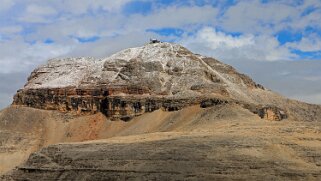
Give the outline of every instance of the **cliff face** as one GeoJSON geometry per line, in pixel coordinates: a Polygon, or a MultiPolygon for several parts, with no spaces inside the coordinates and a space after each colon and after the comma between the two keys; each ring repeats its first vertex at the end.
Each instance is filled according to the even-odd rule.
{"type": "MultiPolygon", "coordinates": [[[[159,109],[163,109],[167,111],[175,111],[187,106],[197,104],[201,106],[207,104],[209,100],[218,100],[222,102],[236,103],[253,107],[257,110],[273,102],[264,97],[274,94],[266,90],[247,76],[239,73],[235,69],[212,58],[194,54],[182,46],[168,43],[157,43],[155,44],[148,44],[142,47],[132,48],[124,50],[104,59],[97,60],[92,58],[80,58],[56,59],[51,60],[45,65],[41,66],[32,72],[25,87],[16,93],[13,104],[18,105],[25,105],[31,107],[48,110],[59,110],[65,112],[73,112],[79,114],[90,114],[101,112],[114,119],[128,120],[137,115],[159,109]]],[[[280,120],[284,117],[264,116],[260,110],[260,117],[272,120],[280,120]]],[[[272,109],[276,116],[282,108],[272,109]]],[[[257,113],[259,111],[251,111],[257,113]]]]}
{"type": "Polygon", "coordinates": [[[19,105],[25,105],[30,107],[48,110],[58,110],[64,112],[70,112],[83,115],[86,114],[93,114],[100,112],[106,116],[115,119],[119,118],[120,119],[126,121],[135,116],[137,116],[147,112],[151,112],[160,109],[168,111],[174,111],[179,110],[189,105],[199,104],[202,99],[186,99],[180,98],[166,99],[158,96],[152,97],[141,95],[146,91],[139,88],[130,88],[126,87],[117,89],[114,88],[110,89],[62,89],[58,88],[54,89],[31,89],[22,91],[17,93],[14,98],[14,104],[19,105]],[[119,92],[126,93],[126,96],[113,96],[112,93],[119,92]]]}

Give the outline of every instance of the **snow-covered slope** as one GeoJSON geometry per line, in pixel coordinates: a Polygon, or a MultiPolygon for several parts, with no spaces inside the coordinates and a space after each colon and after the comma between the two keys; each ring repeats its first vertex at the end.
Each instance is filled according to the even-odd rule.
{"type": "Polygon", "coordinates": [[[93,58],[87,58],[83,57],[81,58],[75,58],[57,59],[53,59],[49,60],[47,64],[39,67],[32,72],[30,77],[28,78],[28,82],[25,86],[26,89],[51,88],[58,88],[71,86],[75,86],[75,87],[79,86],[84,79],[89,76],[92,76],[95,72],[98,73],[102,70],[102,60],[97,60],[93,58]]]}

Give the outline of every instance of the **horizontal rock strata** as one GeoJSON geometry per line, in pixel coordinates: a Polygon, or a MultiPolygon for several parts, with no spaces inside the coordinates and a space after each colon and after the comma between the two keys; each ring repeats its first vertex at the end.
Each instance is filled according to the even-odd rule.
{"type": "MultiPolygon", "coordinates": [[[[255,137],[240,131],[237,136],[228,133],[209,136],[189,136],[175,137],[171,139],[133,143],[103,143],[69,144],[53,145],[31,155],[26,163],[18,167],[10,177],[16,179],[41,180],[45,178],[49,180],[79,180],[83,179],[96,180],[320,180],[321,176],[320,167],[320,162],[321,154],[317,147],[297,145],[293,140],[282,140],[278,136],[286,134],[275,132],[279,135],[273,135],[269,132],[264,136],[259,136],[259,131],[254,129],[255,137]],[[287,157],[288,154],[295,154],[297,156],[293,159],[287,157]],[[287,153],[287,150],[292,150],[291,153],[287,153]]],[[[247,130],[239,126],[237,130],[228,129],[231,131],[247,130]]]]}
{"type": "Polygon", "coordinates": [[[146,112],[151,112],[158,109],[162,109],[166,111],[176,111],[188,106],[198,104],[203,108],[210,107],[222,104],[233,103],[239,104],[248,109],[262,118],[269,120],[279,121],[286,118],[286,112],[276,107],[267,107],[257,106],[225,99],[197,97],[193,98],[172,98],[160,96],[145,96],[150,92],[146,89],[135,87],[123,87],[119,87],[94,89],[88,89],[66,88],[62,89],[58,88],[46,89],[33,89],[21,90],[15,95],[13,104],[18,105],[23,105],[35,108],[49,110],[57,110],[65,112],[73,112],[77,114],[92,114],[100,112],[113,119],[120,119],[126,121],[130,120],[132,117],[140,115],[146,112]],[[122,93],[127,95],[125,96],[118,96],[122,93]]]}
{"type": "Polygon", "coordinates": [[[140,115],[145,112],[151,112],[158,109],[163,109],[167,111],[174,111],[179,110],[189,105],[198,104],[202,101],[198,99],[166,98],[159,96],[154,96],[152,97],[144,95],[148,91],[141,88],[131,87],[124,87],[122,88],[96,89],[77,89],[73,88],[65,89],[35,89],[21,90],[14,96],[14,105],[23,105],[35,108],[50,110],[57,110],[66,112],[69,111],[79,114],[93,114],[98,112],[102,112],[107,116],[113,118],[119,118],[123,120],[128,120],[134,116],[140,115]],[[112,94],[124,93],[127,96],[117,96],[112,94]]]}

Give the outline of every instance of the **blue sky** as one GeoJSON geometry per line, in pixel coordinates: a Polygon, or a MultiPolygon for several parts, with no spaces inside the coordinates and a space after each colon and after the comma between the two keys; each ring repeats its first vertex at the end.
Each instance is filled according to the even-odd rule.
{"type": "MultiPolygon", "coordinates": [[[[147,36],[157,37],[165,41],[181,43],[191,46],[203,36],[210,36],[213,40],[206,40],[207,46],[217,47],[218,43],[228,56],[234,50],[234,42],[241,44],[237,48],[245,52],[241,58],[256,59],[248,52],[259,43],[268,42],[266,52],[263,47],[256,49],[262,53],[260,60],[264,61],[287,60],[321,60],[321,26],[319,21],[321,17],[321,2],[317,0],[295,0],[291,1],[245,0],[241,1],[233,0],[224,1],[196,0],[121,0],[117,1],[105,0],[91,1],[80,0],[58,1],[18,0],[2,0],[4,5],[0,9],[0,40],[2,45],[13,42],[23,44],[29,44],[31,49],[44,48],[49,45],[59,50],[68,46],[69,51],[57,51],[53,54],[42,55],[45,59],[58,56],[78,55],[78,52],[88,44],[92,47],[95,43],[112,41],[130,34],[139,33],[139,38],[146,36],[145,41],[149,40],[147,36]]],[[[120,48],[93,53],[88,51],[88,56],[105,56],[120,48]]],[[[213,48],[219,58],[227,58],[222,51],[213,48]]],[[[139,45],[143,41],[135,41],[127,46],[139,45]]]]}
{"type": "MultiPolygon", "coordinates": [[[[195,52],[214,57],[251,73],[250,69],[241,67],[244,63],[277,65],[281,62],[303,62],[299,67],[304,68],[306,64],[314,63],[321,61],[321,0],[313,0],[206,0],[94,0],[59,0],[51,1],[29,0],[0,0],[0,64],[0,78],[12,76],[17,83],[13,84],[12,88],[0,93],[0,106],[8,104],[11,100],[11,96],[17,88],[22,87],[28,74],[37,66],[44,63],[50,58],[74,56],[83,56],[104,57],[124,48],[144,45],[150,37],[181,44],[195,52]]],[[[291,94],[291,92],[279,89],[283,94],[300,99],[299,93],[291,94]]],[[[318,92],[319,88],[310,88],[317,91],[313,93],[319,97],[321,104],[321,96],[318,92]]],[[[2,87],[7,86],[9,82],[0,82],[2,87]]],[[[296,69],[292,71],[294,81],[296,69]]],[[[253,78],[260,77],[256,74],[252,74],[253,78]]],[[[278,88],[273,83],[272,88],[278,88]]],[[[303,73],[300,78],[305,78],[303,73]]],[[[302,94],[308,92],[303,90],[302,94]]]]}

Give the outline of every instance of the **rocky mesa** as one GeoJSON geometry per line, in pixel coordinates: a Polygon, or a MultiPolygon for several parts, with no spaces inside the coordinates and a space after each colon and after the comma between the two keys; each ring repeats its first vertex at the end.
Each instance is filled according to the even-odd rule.
{"type": "Polygon", "coordinates": [[[83,58],[52,59],[32,72],[23,88],[17,91],[11,106],[0,112],[0,172],[2,180],[267,180],[321,180],[321,106],[288,99],[258,84],[246,75],[239,73],[236,69],[213,58],[193,53],[180,45],[171,43],[153,42],[140,47],[136,47],[123,50],[103,59],[83,58]]]}
{"type": "Polygon", "coordinates": [[[45,65],[38,68],[32,72],[25,87],[17,92],[14,98],[13,105],[21,105],[48,110],[59,110],[65,112],[71,111],[80,114],[92,114],[100,112],[111,118],[126,120],[146,112],[151,112],[160,108],[169,111],[174,111],[190,105],[198,104],[204,107],[224,103],[236,103],[248,108],[262,117],[271,120],[281,120],[287,117],[286,110],[276,103],[279,97],[255,82],[247,76],[239,73],[232,67],[209,57],[202,56],[191,52],[180,45],[168,43],[152,43],[141,47],[127,49],[117,53],[105,59],[83,58],[55,59],[51,60],[45,65]]]}

